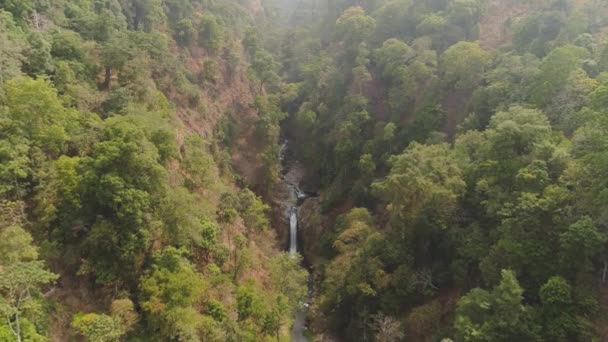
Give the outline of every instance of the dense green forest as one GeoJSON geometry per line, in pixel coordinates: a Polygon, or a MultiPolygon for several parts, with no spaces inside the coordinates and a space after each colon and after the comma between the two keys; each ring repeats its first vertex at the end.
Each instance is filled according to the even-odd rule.
{"type": "Polygon", "coordinates": [[[299,24],[288,33],[282,44],[284,80],[296,85],[299,95],[289,105],[288,129],[299,143],[295,144],[299,158],[309,166],[313,184],[320,188],[321,197],[310,216],[324,229],[308,229],[319,242],[306,257],[314,262],[316,287],[312,321],[316,332],[348,341],[596,341],[605,340],[608,314],[607,254],[608,212],[608,41],[606,37],[608,5],[605,1],[433,0],[345,1],[327,1],[323,11],[312,15],[308,11],[324,1],[306,1],[295,14],[299,24]]]}
{"type": "Polygon", "coordinates": [[[0,0],[0,341],[301,341],[525,341],[603,341],[608,339],[608,2],[597,0],[0,0]],[[278,205],[285,174],[282,145],[303,170],[300,187],[313,196],[298,203],[298,257],[284,252],[290,227],[278,205]],[[291,330],[301,311],[307,315],[305,337],[291,330]]]}
{"type": "Polygon", "coordinates": [[[306,293],[306,274],[298,262],[277,248],[270,224],[269,207],[260,197],[276,176],[278,123],[283,114],[276,109],[276,100],[261,90],[279,81],[278,66],[256,32],[270,24],[273,11],[254,1],[120,0],[71,1],[1,0],[0,5],[0,296],[0,341],[247,341],[288,339],[293,312],[306,293]],[[237,137],[246,137],[253,157],[239,163],[257,171],[254,182],[238,175],[232,162],[237,137]],[[254,124],[255,132],[246,131],[254,124]]]}

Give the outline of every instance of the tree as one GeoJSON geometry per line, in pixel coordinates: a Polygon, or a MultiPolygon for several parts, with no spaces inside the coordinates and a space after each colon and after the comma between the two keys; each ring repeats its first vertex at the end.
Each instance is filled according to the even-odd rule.
{"type": "Polygon", "coordinates": [[[270,207],[262,201],[263,200],[250,190],[248,189],[243,189],[238,195],[238,211],[249,229],[253,231],[265,231],[270,225],[267,215],[268,210],[269,211],[270,207]]]}
{"type": "Polygon", "coordinates": [[[2,228],[0,232],[0,249],[3,253],[0,257],[0,264],[4,265],[8,265],[25,260],[35,260],[38,256],[38,251],[32,244],[32,238],[30,234],[18,226],[10,226],[2,228]]]}
{"type": "Polygon", "coordinates": [[[24,20],[26,15],[33,11],[35,3],[33,0],[0,0],[0,7],[12,13],[14,17],[18,20],[24,20]]]}
{"type": "Polygon", "coordinates": [[[20,227],[14,226],[0,227],[0,254],[3,258],[0,258],[0,312],[7,323],[10,331],[18,342],[24,341],[24,327],[32,323],[25,310],[35,308],[35,303],[40,302],[40,292],[42,287],[55,281],[59,276],[46,270],[43,262],[38,260],[37,250],[31,245],[32,239],[30,235],[20,227]]]}
{"type": "Polygon", "coordinates": [[[187,1],[179,0],[167,0],[164,2],[165,10],[167,16],[171,23],[175,23],[181,20],[189,18],[193,13],[194,9],[191,0],[185,0],[187,1]]]}
{"type": "Polygon", "coordinates": [[[466,150],[470,159],[468,163],[471,168],[467,171],[476,178],[476,190],[480,196],[479,203],[486,209],[489,214],[494,215],[503,208],[504,203],[508,201],[514,201],[513,197],[518,196],[520,192],[512,191],[517,181],[529,184],[518,189],[530,192],[534,183],[535,190],[540,192],[547,183],[548,172],[562,172],[564,165],[559,163],[560,159],[549,160],[552,153],[557,150],[558,140],[553,140],[552,129],[546,116],[541,111],[515,106],[505,111],[498,112],[491,118],[488,128],[483,132],[470,131],[459,138],[455,148],[466,150]]]}
{"type": "Polygon", "coordinates": [[[162,210],[163,212],[162,217],[165,224],[166,233],[166,238],[174,244],[178,246],[199,247],[209,252],[217,241],[218,228],[215,223],[208,219],[204,214],[198,199],[185,188],[179,187],[171,190],[163,200],[162,210]]]}
{"type": "Polygon", "coordinates": [[[523,192],[511,202],[503,202],[503,208],[499,213],[501,220],[497,236],[498,240],[491,249],[489,254],[481,260],[480,268],[487,283],[496,283],[499,278],[498,269],[508,267],[523,275],[521,282],[533,296],[548,277],[560,271],[560,265],[555,262],[555,257],[559,255],[559,230],[561,219],[561,209],[565,206],[566,190],[554,185],[549,185],[539,194],[532,192],[523,192]]]}
{"type": "Polygon", "coordinates": [[[75,110],[64,107],[56,91],[47,80],[19,77],[6,82],[6,108],[0,109],[0,153],[0,193],[14,197],[19,197],[28,193],[32,175],[34,162],[43,163],[48,159],[55,158],[67,149],[71,135],[74,131],[79,114],[75,110]]]}
{"type": "Polygon", "coordinates": [[[127,33],[121,32],[117,32],[102,46],[102,58],[104,65],[105,71],[104,88],[109,91],[112,87],[112,71],[118,71],[130,60],[134,57],[134,50],[127,33]]]}
{"type": "Polygon", "coordinates": [[[221,46],[222,41],[223,37],[223,31],[215,16],[211,14],[205,14],[201,19],[200,23],[199,36],[199,44],[213,53],[217,52],[221,46]]]}
{"type": "Polygon", "coordinates": [[[462,172],[457,164],[455,159],[447,145],[425,145],[413,143],[400,155],[391,158],[391,170],[387,178],[373,184],[373,188],[376,194],[387,203],[387,208],[395,222],[400,221],[406,224],[415,224],[418,220],[422,211],[428,208],[432,208],[436,222],[441,225],[445,225],[447,220],[455,208],[457,199],[464,192],[465,184],[462,178],[462,172]]]}
{"type": "Polygon", "coordinates": [[[606,163],[608,156],[605,146],[608,141],[608,120],[604,112],[581,111],[583,123],[575,132],[573,139],[573,154],[574,158],[564,173],[564,180],[566,185],[572,188],[576,207],[592,215],[595,222],[608,222],[608,208],[606,200],[608,195],[608,182],[606,176],[608,172],[608,167],[606,163]]]}
{"type": "Polygon", "coordinates": [[[374,19],[366,15],[364,9],[361,7],[350,7],[344,11],[344,13],[336,20],[336,32],[337,38],[345,43],[348,48],[353,47],[366,40],[372,33],[376,25],[376,23],[374,19]]]}
{"type": "Polygon", "coordinates": [[[599,230],[589,216],[584,216],[567,228],[564,232],[560,234],[559,240],[563,255],[564,264],[569,264],[572,270],[593,269],[592,262],[601,252],[605,243],[608,239],[605,234],[599,230]]]}
{"type": "Polygon", "coordinates": [[[86,337],[89,342],[120,342],[126,334],[132,330],[138,319],[138,315],[135,311],[133,302],[128,299],[119,299],[113,301],[111,305],[111,315],[93,313],[85,314],[76,314],[72,321],[72,325],[82,336],[86,337]]]}
{"type": "Polygon", "coordinates": [[[375,58],[382,69],[383,77],[390,81],[398,80],[402,71],[408,64],[412,62],[416,55],[413,49],[403,42],[393,38],[391,38],[383,43],[382,47],[378,49],[374,52],[375,58]]]}
{"type": "Polygon", "coordinates": [[[460,299],[457,305],[456,316],[454,326],[458,336],[461,340],[469,342],[478,341],[540,341],[538,326],[530,307],[523,305],[523,290],[520,286],[513,272],[508,270],[503,270],[501,282],[490,292],[477,288],[472,290],[460,299]]]}
{"type": "Polygon", "coordinates": [[[10,13],[0,9],[0,40],[4,42],[0,48],[0,82],[3,82],[21,74],[21,68],[24,58],[23,53],[26,49],[27,45],[23,31],[18,27],[10,13]]]}
{"type": "Polygon", "coordinates": [[[110,316],[103,314],[98,314],[90,313],[92,314],[79,315],[75,316],[73,320],[72,325],[79,333],[87,338],[87,341],[94,342],[120,342],[123,332],[118,323],[110,316]]]}
{"type": "MultiPolygon", "coordinates": [[[[582,69],[576,69],[571,73],[566,82],[553,98],[547,103],[546,112],[553,123],[563,127],[572,119],[572,113],[575,113],[582,109],[584,105],[588,102],[589,95],[598,87],[598,82],[588,76],[586,72],[582,69]]],[[[593,97],[590,101],[594,102],[593,97]]]]}
{"type": "Polygon", "coordinates": [[[374,34],[374,39],[379,43],[390,38],[397,38],[407,40],[414,38],[416,25],[419,20],[417,11],[415,10],[414,1],[410,0],[394,0],[386,2],[372,13],[377,25],[374,34]]]}
{"type": "Polygon", "coordinates": [[[541,107],[546,105],[551,98],[556,95],[559,90],[563,88],[571,73],[579,67],[580,67],[583,60],[588,55],[588,51],[582,48],[571,45],[567,45],[553,49],[546,58],[542,62],[540,66],[540,70],[531,93],[531,101],[535,104],[541,107]]]}
{"type": "Polygon", "coordinates": [[[86,52],[84,48],[84,41],[78,33],[70,30],[61,30],[63,31],[53,33],[51,37],[52,38],[51,49],[51,55],[56,58],[73,61],[84,62],[86,59],[86,52]]]}
{"type": "Polygon", "coordinates": [[[373,323],[373,327],[376,332],[375,341],[380,342],[390,342],[401,341],[405,335],[402,331],[401,325],[399,321],[393,317],[387,316],[381,314],[377,314],[374,318],[373,323]]]}
{"type": "Polygon", "coordinates": [[[542,313],[543,335],[553,341],[569,341],[574,339],[579,330],[578,324],[574,312],[574,303],[571,293],[571,288],[567,281],[561,277],[557,276],[553,276],[540,288],[540,296],[542,304],[542,313]]]}
{"type": "Polygon", "coordinates": [[[445,73],[445,81],[460,89],[471,89],[477,86],[481,80],[482,75],[491,56],[489,52],[483,50],[477,42],[460,42],[447,49],[441,57],[440,69],[445,73]]]}
{"type": "Polygon", "coordinates": [[[187,47],[192,45],[195,39],[196,35],[195,27],[190,19],[182,19],[176,24],[175,33],[176,37],[176,41],[182,46],[187,47]]]}
{"type": "Polygon", "coordinates": [[[192,264],[184,258],[185,251],[171,247],[168,247],[155,255],[153,264],[150,270],[141,278],[139,288],[141,292],[141,305],[151,327],[156,327],[163,338],[168,339],[191,340],[197,339],[197,325],[201,319],[201,315],[193,307],[199,300],[206,286],[200,274],[196,272],[192,264]]]}
{"type": "Polygon", "coordinates": [[[64,107],[59,98],[57,92],[47,80],[41,78],[36,80],[24,77],[11,80],[6,84],[7,102],[9,111],[8,116],[12,119],[19,129],[23,129],[23,134],[37,146],[50,155],[57,155],[65,149],[65,144],[69,138],[69,133],[74,127],[78,114],[75,110],[64,107]]]}
{"type": "Polygon", "coordinates": [[[218,177],[218,172],[216,164],[208,150],[208,143],[203,140],[199,135],[190,135],[185,140],[183,148],[182,165],[186,172],[185,177],[185,184],[188,188],[192,189],[210,186],[218,177]]]}
{"type": "Polygon", "coordinates": [[[250,286],[240,286],[237,290],[236,296],[237,306],[238,320],[242,321],[247,319],[255,313],[259,313],[259,300],[256,295],[254,289],[250,286]]]}
{"type": "Polygon", "coordinates": [[[54,69],[53,60],[51,54],[51,43],[47,41],[47,38],[39,33],[30,32],[27,37],[30,48],[25,52],[26,61],[24,64],[24,71],[31,75],[50,74],[54,69]]]}
{"type": "Polygon", "coordinates": [[[286,298],[290,307],[295,307],[306,299],[307,291],[307,285],[308,275],[305,269],[300,268],[301,258],[293,258],[287,253],[280,253],[271,259],[269,267],[272,281],[278,292],[286,298]]]}
{"type": "Polygon", "coordinates": [[[447,28],[448,21],[445,17],[434,13],[426,15],[422,20],[416,27],[416,32],[421,36],[437,34],[444,32],[447,28]]]}
{"type": "Polygon", "coordinates": [[[162,3],[160,0],[135,0],[133,1],[119,0],[124,12],[128,19],[129,27],[134,30],[142,30],[146,32],[150,32],[154,29],[162,25],[165,21],[165,14],[163,10],[162,3]]]}
{"type": "Polygon", "coordinates": [[[547,12],[531,15],[516,23],[514,30],[514,35],[513,40],[515,49],[521,53],[528,52],[532,53],[539,57],[545,56],[548,50],[547,43],[553,40],[557,37],[565,23],[563,15],[557,11],[547,11],[547,12]]]}
{"type": "Polygon", "coordinates": [[[278,76],[276,72],[278,65],[274,60],[273,56],[268,52],[266,50],[260,49],[255,54],[252,61],[250,66],[250,70],[253,76],[260,82],[260,86],[263,90],[264,85],[273,83],[278,81],[278,76]]]}
{"type": "Polygon", "coordinates": [[[87,232],[84,244],[85,263],[82,270],[94,273],[99,283],[110,283],[116,281],[135,281],[142,262],[141,255],[151,241],[146,238],[152,225],[152,213],[160,198],[164,195],[166,188],[165,170],[160,163],[158,152],[155,146],[147,140],[145,132],[127,117],[116,117],[106,120],[101,139],[94,147],[90,155],[82,159],[80,171],[82,178],[82,191],[81,196],[84,216],[91,228],[87,232]]]}
{"type": "Polygon", "coordinates": [[[260,45],[259,38],[257,32],[254,28],[250,28],[246,30],[242,43],[249,57],[249,58],[253,58],[260,47],[258,46],[260,45]]]}
{"type": "Polygon", "coordinates": [[[455,0],[450,2],[447,18],[452,24],[462,27],[466,34],[465,36],[470,39],[475,37],[474,29],[479,21],[482,11],[483,0],[455,0]]]}
{"type": "Polygon", "coordinates": [[[368,330],[369,322],[370,308],[386,288],[388,275],[381,257],[379,247],[388,243],[375,229],[373,219],[369,212],[363,208],[354,208],[339,220],[335,227],[338,233],[333,245],[337,255],[325,269],[325,275],[322,285],[322,293],[318,300],[320,309],[325,313],[334,312],[338,314],[330,316],[332,320],[329,324],[339,330],[351,327],[348,333],[348,337],[353,337],[368,330]],[[354,311],[361,314],[356,316],[348,315],[354,311]]]}

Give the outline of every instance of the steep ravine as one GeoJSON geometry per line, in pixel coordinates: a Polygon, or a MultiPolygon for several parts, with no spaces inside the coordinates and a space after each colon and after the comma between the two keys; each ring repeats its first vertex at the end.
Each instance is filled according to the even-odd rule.
{"type": "MultiPolygon", "coordinates": [[[[302,165],[290,155],[288,141],[284,140],[281,145],[279,158],[280,162],[281,178],[275,189],[273,199],[273,215],[277,224],[279,239],[284,249],[288,251],[292,257],[296,257],[303,249],[302,238],[303,234],[298,228],[300,225],[299,215],[300,207],[307,202],[314,199],[314,194],[310,193],[306,193],[300,189],[300,183],[304,174],[304,170],[302,165]]],[[[291,341],[300,342],[308,341],[307,334],[307,319],[309,302],[312,298],[312,279],[309,275],[308,288],[308,295],[306,301],[296,313],[292,330],[290,335],[291,341]]],[[[308,264],[304,261],[302,267],[308,264]]]]}

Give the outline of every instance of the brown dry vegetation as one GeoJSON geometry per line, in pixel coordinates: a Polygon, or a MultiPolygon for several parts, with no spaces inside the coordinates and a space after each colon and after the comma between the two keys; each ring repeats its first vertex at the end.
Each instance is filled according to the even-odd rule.
{"type": "Polygon", "coordinates": [[[485,12],[480,22],[480,43],[481,47],[488,50],[495,49],[503,45],[510,43],[512,36],[512,32],[507,24],[515,22],[518,18],[525,17],[529,12],[532,7],[531,1],[513,0],[491,0],[487,3],[485,12]]]}

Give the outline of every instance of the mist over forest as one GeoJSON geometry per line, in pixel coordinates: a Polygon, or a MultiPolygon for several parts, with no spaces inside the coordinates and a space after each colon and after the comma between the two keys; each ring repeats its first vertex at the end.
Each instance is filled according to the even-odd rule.
{"type": "Polygon", "coordinates": [[[279,341],[559,342],[608,341],[608,2],[601,0],[0,0],[0,342],[279,341]]]}

